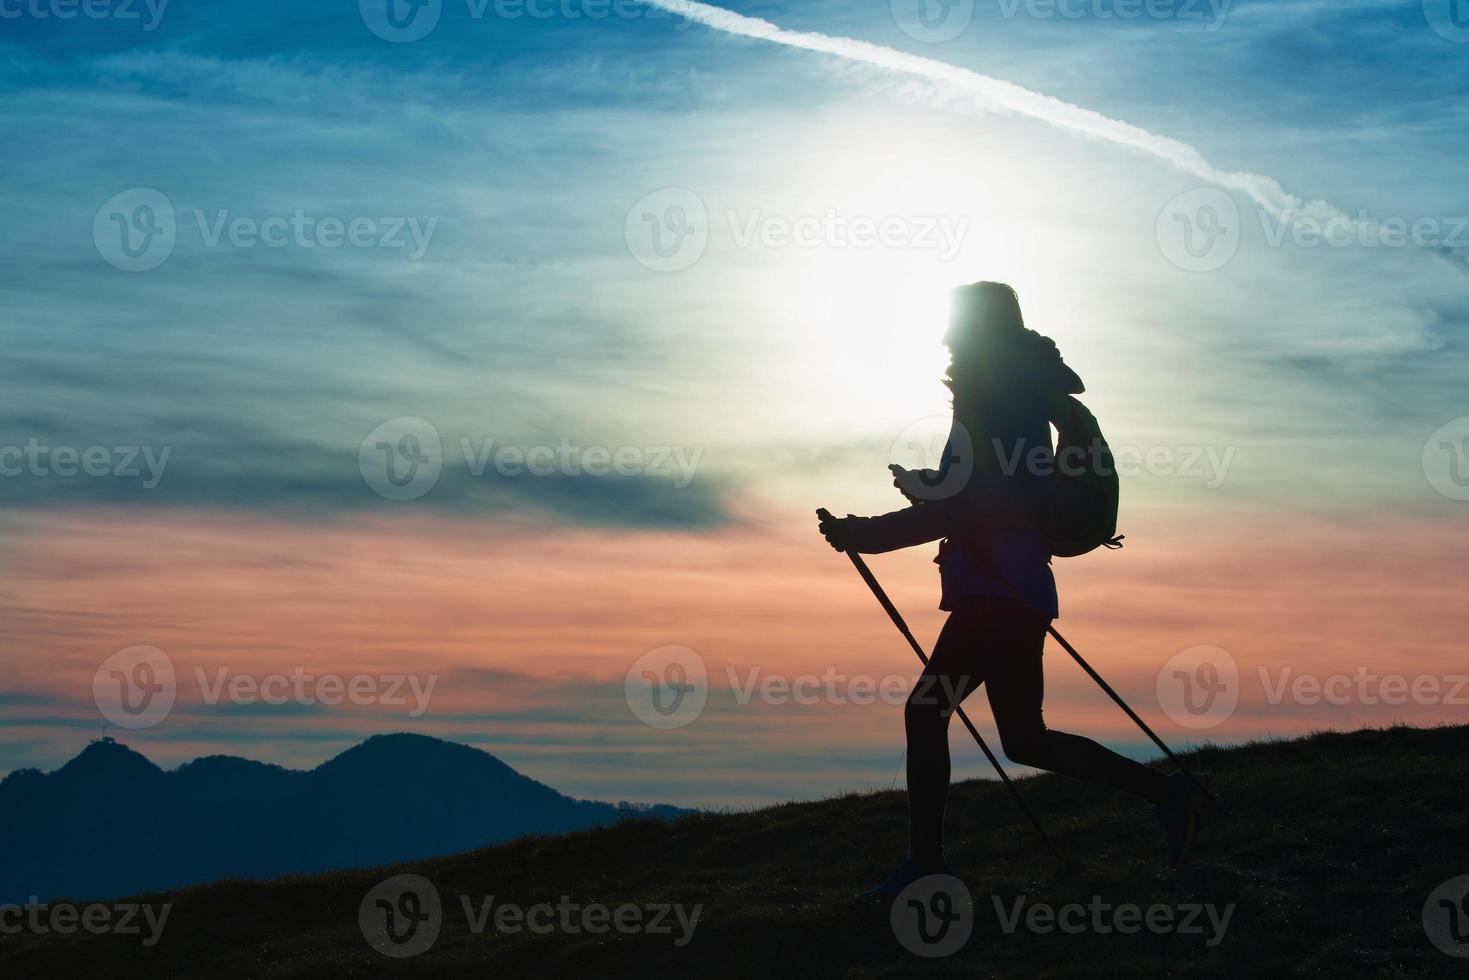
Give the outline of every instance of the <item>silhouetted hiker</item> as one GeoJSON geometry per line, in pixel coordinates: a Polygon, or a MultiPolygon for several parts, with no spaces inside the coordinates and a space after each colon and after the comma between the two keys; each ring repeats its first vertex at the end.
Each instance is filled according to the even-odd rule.
{"type": "Polygon", "coordinates": [[[1048,542],[1037,529],[1048,504],[1054,461],[1050,424],[1081,408],[1070,396],[1085,391],[1080,378],[1064,364],[1053,341],[1025,328],[1016,293],[1006,285],[982,282],[957,290],[951,327],[944,340],[952,357],[946,382],[953,394],[954,422],[939,471],[908,471],[893,465],[894,483],[913,506],[876,518],[823,519],[818,526],[830,544],[839,551],[883,553],[940,539],[941,609],[950,612],[928,664],[905,704],[910,822],[910,853],[873,894],[890,898],[919,876],[946,871],[942,824],[950,778],[948,724],[959,703],[984,683],[1005,754],[1017,763],[1120,789],[1153,804],[1162,823],[1169,864],[1180,865],[1192,843],[1204,794],[1185,776],[1167,774],[1124,757],[1084,737],[1048,729],[1043,720],[1043,649],[1048,625],[1059,613],[1048,542]]]}

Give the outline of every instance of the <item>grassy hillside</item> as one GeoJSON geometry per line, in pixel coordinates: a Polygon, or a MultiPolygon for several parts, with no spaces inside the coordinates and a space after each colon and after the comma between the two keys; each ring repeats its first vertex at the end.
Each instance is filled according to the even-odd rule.
{"type": "MultiPolygon", "coordinates": [[[[1189,868],[1175,875],[1159,871],[1156,826],[1146,809],[1106,792],[1047,775],[1023,780],[1019,786],[1070,859],[1061,867],[1039,850],[1000,785],[964,782],[952,794],[951,859],[974,896],[975,926],[966,947],[944,959],[917,959],[895,939],[886,910],[851,897],[880,878],[904,847],[904,794],[887,792],[729,815],[700,815],[665,824],[641,822],[549,839],[530,839],[420,864],[258,884],[223,883],[139,899],[174,905],[159,944],[146,950],[136,936],[0,936],[0,977],[572,977],[576,976],[1043,977],[1463,977],[1469,962],[1437,951],[1425,937],[1421,912],[1431,891],[1469,867],[1469,727],[1364,731],[1195,753],[1190,757],[1234,808],[1232,820],[1212,819],[1189,868]],[[676,903],[704,906],[690,942],[678,949],[674,935],[529,933],[471,932],[460,895],[528,906],[567,897],[577,905],[676,903]],[[1234,906],[1223,940],[1211,948],[1203,935],[1035,932],[1002,930],[994,897],[1008,912],[1022,896],[1028,903],[1234,906]],[[406,871],[424,875],[443,898],[442,930],[432,949],[411,959],[389,959],[368,945],[359,923],[359,905],[378,881],[406,871]]],[[[956,752],[975,750],[956,736],[956,752]]]]}

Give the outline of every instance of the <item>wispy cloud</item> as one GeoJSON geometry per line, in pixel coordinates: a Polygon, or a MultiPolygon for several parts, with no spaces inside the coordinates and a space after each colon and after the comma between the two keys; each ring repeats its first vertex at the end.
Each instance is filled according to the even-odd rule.
{"type": "MultiPolygon", "coordinates": [[[[851,38],[783,28],[771,22],[693,0],[643,0],[647,4],[722,32],[815,52],[947,85],[983,100],[989,106],[1045,122],[1056,127],[1146,153],[1211,184],[1245,194],[1273,216],[1307,215],[1317,220],[1347,220],[1346,212],[1328,201],[1304,199],[1287,191],[1278,180],[1262,174],[1224,169],[1210,162],[1200,150],[1186,143],[1027,88],[942,61],[851,38]]],[[[1438,249],[1430,253],[1455,260],[1460,256],[1454,250],[1438,249]]]]}

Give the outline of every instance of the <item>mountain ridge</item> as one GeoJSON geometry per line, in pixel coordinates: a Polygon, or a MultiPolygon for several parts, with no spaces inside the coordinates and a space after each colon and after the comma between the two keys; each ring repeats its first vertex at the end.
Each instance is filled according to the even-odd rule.
{"type": "Polygon", "coordinates": [[[551,835],[637,818],[663,819],[689,812],[669,805],[640,808],[573,798],[516,771],[497,757],[473,747],[412,733],[377,734],[306,771],[225,755],[210,755],[164,770],[130,747],[108,736],[93,741],[74,758],[49,774],[32,769],[12,771],[0,783],[0,903],[70,894],[109,895],[198,884],[227,877],[267,878],[431,857],[530,835],[551,835]]]}

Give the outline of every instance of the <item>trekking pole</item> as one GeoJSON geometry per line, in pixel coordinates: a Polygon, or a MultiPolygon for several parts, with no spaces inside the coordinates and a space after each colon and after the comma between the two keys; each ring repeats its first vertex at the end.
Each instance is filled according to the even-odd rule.
{"type": "Polygon", "coordinates": [[[1229,810],[1177,757],[1169,748],[1124,700],[1090,665],[1053,626],[1048,626],[1048,631],[1102,689],[1139,727],[1163,752],[1168,759],[1202,792],[1226,817],[1231,815],[1229,810]]]}
{"type": "MultiPolygon", "coordinates": [[[[956,713],[975,740],[1000,777],[1017,804],[1031,822],[1036,832],[1052,855],[1059,861],[1064,860],[1034,814],[1022,798],[992,751],[961,707],[956,706],[956,713]]],[[[865,562],[857,552],[844,552],[896,626],[924,665],[928,664],[929,658],[910,631],[903,618],[889,598],[865,562]]],[[[822,517],[831,516],[824,511],[817,511],[822,517]]]]}

